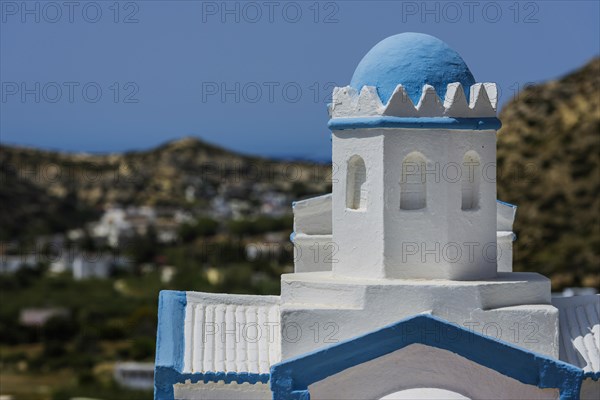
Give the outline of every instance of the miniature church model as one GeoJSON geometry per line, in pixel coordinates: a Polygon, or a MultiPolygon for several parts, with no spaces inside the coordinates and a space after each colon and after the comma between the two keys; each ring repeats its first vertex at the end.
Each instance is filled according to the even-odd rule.
{"type": "Polygon", "coordinates": [[[443,41],[425,34],[405,33],[389,37],[373,47],[358,64],[349,86],[335,88],[329,109],[333,148],[333,193],[293,204],[295,261],[294,273],[281,276],[281,296],[256,296],[167,291],[160,293],[154,399],[496,399],[560,399],[599,398],[600,348],[599,296],[551,299],[550,280],[536,273],[512,273],[512,228],[516,207],[496,199],[496,134],[501,124],[496,116],[497,90],[493,83],[477,83],[463,59],[443,41]]]}

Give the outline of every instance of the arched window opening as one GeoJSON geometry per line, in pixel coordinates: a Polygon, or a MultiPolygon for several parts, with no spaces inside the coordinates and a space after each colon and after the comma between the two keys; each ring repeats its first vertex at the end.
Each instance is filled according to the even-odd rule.
{"type": "Polygon", "coordinates": [[[380,400],[415,400],[419,399],[436,400],[469,400],[469,398],[459,393],[453,391],[435,388],[415,388],[413,389],[407,389],[392,393],[381,398],[380,400]]]}
{"type": "Polygon", "coordinates": [[[462,210],[476,210],[479,206],[479,188],[481,173],[481,164],[479,155],[474,151],[467,151],[463,157],[461,183],[462,201],[462,210]]]}
{"type": "Polygon", "coordinates": [[[350,158],[347,168],[346,195],[346,208],[355,210],[362,209],[366,209],[367,194],[366,183],[366,169],[364,161],[360,156],[355,155],[350,158]]]}
{"type": "Polygon", "coordinates": [[[400,180],[400,210],[416,210],[426,208],[426,163],[425,158],[421,153],[413,152],[406,156],[402,163],[402,168],[400,180]]]}

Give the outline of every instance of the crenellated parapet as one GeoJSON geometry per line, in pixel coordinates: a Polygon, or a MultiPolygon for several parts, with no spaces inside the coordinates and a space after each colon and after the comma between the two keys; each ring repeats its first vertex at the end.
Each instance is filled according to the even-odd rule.
{"type": "Polygon", "coordinates": [[[425,117],[476,118],[487,118],[496,117],[497,105],[497,88],[495,83],[477,83],[469,87],[469,100],[465,95],[465,91],[460,82],[448,84],[445,98],[441,99],[433,86],[424,84],[419,102],[415,105],[402,85],[397,85],[387,104],[383,104],[374,86],[363,86],[360,92],[350,86],[334,88],[332,102],[329,106],[329,114],[332,119],[341,118],[377,117],[381,116],[415,118],[425,117]]]}

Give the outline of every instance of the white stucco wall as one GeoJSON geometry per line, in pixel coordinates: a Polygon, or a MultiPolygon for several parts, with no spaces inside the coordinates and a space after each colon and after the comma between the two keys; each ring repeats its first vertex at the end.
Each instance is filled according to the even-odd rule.
{"type": "Polygon", "coordinates": [[[420,313],[430,313],[466,328],[558,359],[558,310],[550,304],[550,280],[536,273],[501,273],[497,278],[483,281],[418,280],[347,278],[336,276],[329,272],[282,275],[281,316],[282,360],[377,329],[383,326],[420,313]]]}
{"type": "Polygon", "coordinates": [[[497,254],[498,272],[513,272],[513,249],[514,233],[511,231],[498,231],[497,234],[497,254]]]}
{"type": "Polygon", "coordinates": [[[496,131],[425,130],[387,129],[384,133],[384,162],[385,208],[384,215],[385,237],[385,264],[387,277],[398,278],[487,279],[496,276],[496,181],[495,177],[496,131]],[[427,205],[422,210],[399,210],[401,197],[399,183],[402,179],[402,160],[415,150],[424,155],[427,163],[425,173],[427,205]],[[479,181],[477,193],[478,205],[473,209],[461,210],[462,192],[462,177],[479,181]],[[479,155],[479,165],[463,165],[464,154],[474,151],[479,155]]]}
{"type": "Polygon", "coordinates": [[[467,280],[492,278],[496,273],[496,182],[495,177],[496,131],[402,129],[401,128],[341,130],[333,132],[333,158],[335,178],[333,184],[333,240],[339,247],[339,262],[333,264],[334,274],[356,277],[383,278],[397,278],[454,279],[467,280]],[[400,182],[407,177],[402,172],[403,159],[414,152],[422,154],[427,162],[424,173],[426,208],[411,210],[401,209],[401,197],[400,182]],[[346,208],[346,193],[348,160],[359,155],[365,162],[367,173],[366,187],[368,194],[365,209],[355,210],[346,208]],[[463,176],[471,176],[479,181],[475,195],[479,204],[472,210],[461,210],[463,176]],[[479,166],[464,165],[463,159],[466,153],[474,151],[479,155],[479,166]]]}
{"type": "Polygon", "coordinates": [[[333,268],[334,274],[347,276],[385,278],[384,261],[384,197],[383,176],[384,172],[383,159],[383,150],[384,138],[379,130],[352,130],[343,132],[343,136],[334,131],[332,140],[333,152],[333,186],[332,193],[333,241],[339,250],[333,268]],[[366,181],[364,189],[367,193],[366,207],[356,210],[346,208],[346,181],[348,173],[348,161],[354,156],[360,156],[364,161],[366,168],[366,181]]]}
{"type": "Polygon", "coordinates": [[[308,272],[331,271],[333,262],[337,262],[337,255],[339,251],[337,244],[333,242],[332,235],[309,235],[302,233],[298,233],[293,236],[294,254],[294,272],[299,273],[308,272]]]}
{"type": "Polygon", "coordinates": [[[317,235],[331,235],[332,229],[332,221],[331,194],[328,194],[299,201],[293,202],[294,224],[294,231],[296,234],[317,235]]]}
{"type": "Polygon", "coordinates": [[[332,195],[328,194],[292,203],[293,204],[294,222],[294,231],[292,235],[291,240],[294,245],[294,272],[305,272],[330,271],[332,267],[332,263],[335,256],[338,252],[337,245],[333,242],[332,235],[332,195]]]}

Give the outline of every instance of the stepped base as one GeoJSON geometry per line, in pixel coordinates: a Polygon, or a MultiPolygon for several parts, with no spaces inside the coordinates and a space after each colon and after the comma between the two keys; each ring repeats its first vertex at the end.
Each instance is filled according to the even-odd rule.
{"type": "Polygon", "coordinates": [[[371,280],[334,277],[331,272],[313,272],[282,275],[281,300],[282,344],[282,360],[382,327],[407,317],[422,313],[432,314],[464,327],[552,357],[558,357],[558,311],[550,304],[550,280],[536,273],[500,273],[497,278],[484,281],[416,280],[371,280]]]}

